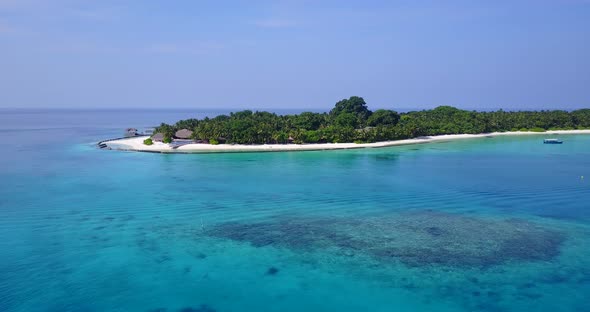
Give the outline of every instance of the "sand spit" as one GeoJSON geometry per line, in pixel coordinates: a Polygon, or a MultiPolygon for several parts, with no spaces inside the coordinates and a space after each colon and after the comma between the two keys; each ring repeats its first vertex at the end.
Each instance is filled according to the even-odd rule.
{"type": "Polygon", "coordinates": [[[502,136],[527,135],[553,135],[576,134],[590,134],[590,130],[555,130],[557,131],[537,132],[500,132],[480,134],[461,134],[432,136],[428,136],[411,139],[370,143],[333,143],[311,144],[273,144],[255,145],[223,144],[217,145],[192,143],[176,147],[160,142],[155,142],[150,146],[143,144],[143,140],[147,137],[137,137],[120,139],[104,142],[110,149],[117,150],[147,152],[174,153],[195,153],[238,152],[270,152],[293,151],[310,151],[373,148],[377,148],[402,145],[420,144],[441,141],[451,141],[455,140],[502,136]]]}

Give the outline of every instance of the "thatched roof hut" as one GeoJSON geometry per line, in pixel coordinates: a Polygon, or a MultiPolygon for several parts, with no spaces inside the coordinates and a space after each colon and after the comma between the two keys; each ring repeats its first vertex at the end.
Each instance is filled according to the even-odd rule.
{"type": "Polygon", "coordinates": [[[193,132],[187,129],[180,129],[182,130],[178,130],[175,134],[175,137],[179,139],[190,139],[192,136],[193,132]]]}
{"type": "Polygon", "coordinates": [[[128,137],[136,136],[138,131],[136,128],[127,128],[125,131],[125,136],[128,137]]]}
{"type": "Polygon", "coordinates": [[[360,129],[354,129],[358,132],[368,132],[375,128],[376,127],[372,127],[368,126],[367,127],[360,129]]]}
{"type": "Polygon", "coordinates": [[[155,134],[151,137],[153,141],[162,142],[164,138],[164,134],[162,133],[157,133],[155,134]]]}

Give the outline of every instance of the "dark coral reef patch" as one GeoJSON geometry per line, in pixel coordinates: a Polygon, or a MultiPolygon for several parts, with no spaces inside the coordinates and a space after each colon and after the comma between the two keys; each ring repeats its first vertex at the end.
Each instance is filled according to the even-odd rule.
{"type": "MultiPolygon", "coordinates": [[[[204,304],[201,305],[197,307],[185,307],[178,310],[178,312],[216,312],[216,310],[208,305],[204,304]]],[[[155,308],[157,309],[152,309],[148,311],[150,312],[165,312],[170,311],[166,308],[155,308]]]]}
{"type": "Polygon", "coordinates": [[[205,304],[203,304],[198,307],[186,307],[179,310],[179,312],[216,312],[216,310],[209,306],[205,304]]]}
{"type": "Polygon", "coordinates": [[[290,218],[286,217],[278,217],[269,221],[254,223],[227,223],[219,224],[209,229],[206,234],[215,237],[250,243],[254,247],[271,246],[281,248],[287,248],[298,251],[335,250],[347,255],[367,255],[383,262],[392,262],[399,261],[410,266],[444,265],[451,266],[487,267],[513,261],[537,261],[550,260],[557,256],[565,237],[561,232],[546,228],[532,222],[515,219],[501,220],[430,211],[394,214],[384,216],[363,218],[323,217],[290,218]]]}
{"type": "Polygon", "coordinates": [[[279,271],[280,270],[275,267],[271,267],[267,270],[266,275],[276,275],[279,271]]]}

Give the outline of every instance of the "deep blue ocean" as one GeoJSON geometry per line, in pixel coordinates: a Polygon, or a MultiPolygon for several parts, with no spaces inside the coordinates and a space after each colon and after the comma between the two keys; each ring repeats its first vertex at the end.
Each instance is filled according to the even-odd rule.
{"type": "Polygon", "coordinates": [[[125,127],[143,128],[184,118],[214,116],[216,111],[146,111],[0,110],[0,311],[220,311],[590,311],[590,135],[562,135],[563,145],[542,145],[543,135],[486,138],[379,149],[313,152],[197,154],[172,155],[98,150],[96,141],[121,136],[125,127]]]}

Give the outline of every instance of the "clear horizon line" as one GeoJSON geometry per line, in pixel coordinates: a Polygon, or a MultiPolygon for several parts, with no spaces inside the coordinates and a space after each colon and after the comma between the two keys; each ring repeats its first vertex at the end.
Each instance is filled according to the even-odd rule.
{"type": "MultiPolygon", "coordinates": [[[[44,111],[130,111],[134,110],[141,111],[225,111],[230,112],[247,110],[256,111],[273,111],[277,110],[286,111],[292,111],[329,112],[333,106],[322,108],[308,108],[303,107],[285,108],[276,108],[260,107],[256,108],[238,107],[229,108],[209,107],[194,108],[190,107],[169,107],[165,108],[155,107],[85,107],[81,108],[71,107],[28,107],[24,108],[20,107],[0,107],[0,110],[29,111],[35,110],[44,111]]],[[[584,109],[590,109],[590,106],[586,107],[546,107],[538,108],[525,106],[521,107],[506,108],[500,107],[491,107],[483,108],[465,107],[449,105],[438,105],[429,107],[378,107],[370,109],[374,111],[380,109],[387,109],[406,112],[412,111],[431,110],[441,106],[449,106],[468,111],[496,111],[500,110],[507,111],[528,111],[559,110],[570,111],[584,109]]]]}

